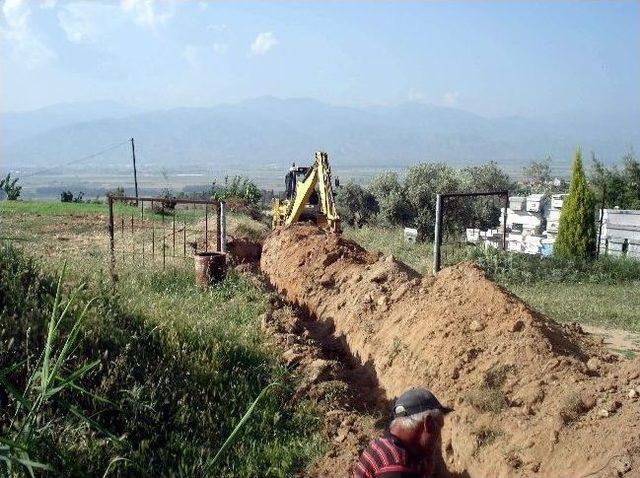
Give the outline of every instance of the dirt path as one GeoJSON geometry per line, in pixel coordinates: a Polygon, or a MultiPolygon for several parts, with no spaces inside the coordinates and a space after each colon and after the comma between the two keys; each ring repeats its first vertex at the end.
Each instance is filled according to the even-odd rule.
{"type": "Polygon", "coordinates": [[[601,337],[603,341],[603,345],[616,354],[628,358],[632,358],[640,353],[640,334],[619,329],[607,328],[589,325],[580,325],[584,331],[597,337],[601,337]]]}

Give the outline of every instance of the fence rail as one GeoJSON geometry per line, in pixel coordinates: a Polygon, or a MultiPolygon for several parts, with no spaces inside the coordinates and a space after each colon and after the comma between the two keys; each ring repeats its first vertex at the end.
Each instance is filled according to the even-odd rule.
{"type": "Polygon", "coordinates": [[[154,197],[109,196],[108,201],[109,212],[108,225],[111,266],[113,272],[118,256],[124,262],[128,257],[137,264],[144,265],[147,260],[162,260],[163,269],[168,260],[189,258],[198,252],[218,251],[224,253],[226,248],[225,239],[225,202],[193,199],[181,199],[154,197]]]}

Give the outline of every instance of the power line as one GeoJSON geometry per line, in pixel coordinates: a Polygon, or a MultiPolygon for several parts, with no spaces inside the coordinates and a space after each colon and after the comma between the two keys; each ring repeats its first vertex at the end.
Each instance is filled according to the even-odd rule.
{"type": "Polygon", "coordinates": [[[27,175],[23,175],[22,178],[27,178],[46,172],[52,171],[65,166],[82,162],[96,157],[114,149],[125,144],[128,144],[130,140],[127,140],[108,146],[101,150],[95,153],[72,160],[71,161],[37,171],[27,175]]]}

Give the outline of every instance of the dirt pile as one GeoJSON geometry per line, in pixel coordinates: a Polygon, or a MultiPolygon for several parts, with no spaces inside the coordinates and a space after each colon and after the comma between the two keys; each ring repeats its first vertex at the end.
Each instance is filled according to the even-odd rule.
{"type": "Polygon", "coordinates": [[[273,231],[264,244],[260,267],[276,290],[317,320],[362,363],[362,369],[371,373],[390,400],[412,385],[429,387],[446,403],[456,407],[443,432],[443,460],[451,473],[474,477],[521,476],[577,477],[610,476],[640,476],[640,359],[626,362],[611,354],[576,325],[562,326],[529,309],[524,303],[487,279],[480,270],[468,263],[444,270],[436,277],[422,277],[393,258],[367,252],[354,243],[309,225],[273,231]]]}

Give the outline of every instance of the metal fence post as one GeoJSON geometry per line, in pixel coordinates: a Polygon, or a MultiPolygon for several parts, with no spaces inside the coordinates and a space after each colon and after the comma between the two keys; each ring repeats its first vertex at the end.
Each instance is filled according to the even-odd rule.
{"type": "Polygon", "coordinates": [[[601,206],[600,211],[600,217],[598,234],[597,243],[596,258],[599,258],[600,254],[602,237],[602,232],[604,216],[604,211],[606,204],[606,185],[604,185],[603,190],[601,206]]]}
{"type": "Polygon", "coordinates": [[[108,226],[110,242],[110,271],[112,279],[115,278],[115,255],[114,232],[114,222],[113,201],[113,197],[109,196],[108,195],[109,217],[109,222],[108,226]]]}
{"type": "Polygon", "coordinates": [[[222,251],[221,238],[221,229],[222,225],[221,218],[221,214],[222,210],[221,201],[218,201],[216,205],[217,224],[216,225],[216,251],[220,252],[222,251]]]}
{"type": "Polygon", "coordinates": [[[220,214],[219,218],[220,224],[220,253],[226,253],[226,210],[224,202],[220,202],[220,214]]]}
{"type": "Polygon", "coordinates": [[[509,198],[508,193],[504,195],[504,199],[503,222],[503,236],[502,247],[503,251],[506,251],[507,245],[507,210],[509,206],[509,198]]]}
{"type": "Polygon", "coordinates": [[[434,251],[433,274],[437,273],[440,269],[441,263],[440,257],[441,253],[441,246],[442,212],[442,195],[437,193],[436,204],[436,216],[434,236],[434,251]]]}

